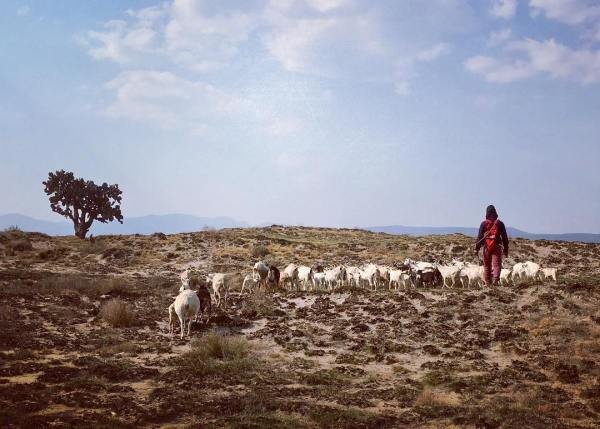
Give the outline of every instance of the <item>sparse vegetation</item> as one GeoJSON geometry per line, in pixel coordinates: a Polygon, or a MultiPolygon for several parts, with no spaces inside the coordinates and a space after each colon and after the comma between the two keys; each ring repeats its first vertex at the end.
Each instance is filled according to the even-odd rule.
{"type": "Polygon", "coordinates": [[[27,239],[16,239],[18,240],[14,240],[9,243],[9,247],[12,252],[20,252],[31,251],[33,250],[33,246],[31,242],[27,239]]]}
{"type": "Polygon", "coordinates": [[[252,247],[251,253],[252,257],[257,258],[262,258],[270,254],[271,253],[269,249],[266,246],[262,245],[256,245],[252,247]]]}
{"type": "MultiPolygon", "coordinates": [[[[231,290],[228,308],[214,308],[210,318],[202,317],[191,325],[191,342],[167,335],[167,308],[180,284],[181,265],[194,264],[192,287],[199,288],[209,272],[249,272],[255,259],[249,253],[257,246],[268,246],[268,261],[281,268],[288,262],[357,265],[365,261],[390,265],[406,257],[448,260],[462,250],[468,251],[471,239],[460,235],[420,238],[398,237],[355,230],[274,227],[270,228],[211,231],[163,236],[102,236],[83,241],[73,237],[52,237],[16,231],[0,233],[0,255],[13,240],[28,239],[35,250],[0,256],[0,421],[10,420],[15,426],[40,427],[47,425],[111,427],[157,426],[178,422],[199,427],[522,427],[524,422],[535,427],[593,427],[600,411],[597,356],[600,351],[600,262],[591,256],[582,272],[583,255],[598,255],[595,245],[578,245],[569,250],[564,242],[547,244],[562,265],[558,282],[524,282],[514,287],[497,289],[414,289],[395,291],[345,288],[334,293],[270,290],[239,296],[237,283],[231,290]],[[115,328],[105,319],[106,307],[115,299],[127,308],[130,329],[115,328]]],[[[522,241],[532,248],[541,262],[547,252],[536,242],[522,241]]],[[[512,258],[524,257],[516,247],[512,258]]]]}
{"type": "Polygon", "coordinates": [[[14,320],[16,319],[18,315],[16,311],[12,307],[8,305],[4,304],[0,305],[0,321],[7,321],[14,320]]]}
{"type": "Polygon", "coordinates": [[[132,325],[134,320],[134,315],[127,303],[118,298],[114,298],[105,303],[100,312],[102,319],[114,327],[127,327],[132,325]]]}
{"type": "Polygon", "coordinates": [[[212,332],[193,340],[191,344],[191,350],[183,354],[177,360],[177,364],[187,372],[199,376],[214,376],[233,377],[237,379],[246,379],[251,376],[251,373],[259,367],[261,363],[255,356],[251,356],[250,351],[250,346],[247,340],[242,337],[222,335],[212,332]]]}
{"type": "Polygon", "coordinates": [[[241,337],[221,335],[213,332],[211,332],[198,339],[193,340],[191,345],[193,354],[200,359],[215,359],[229,361],[246,358],[249,354],[250,348],[248,341],[241,337]]]}
{"type": "Polygon", "coordinates": [[[436,407],[442,406],[443,407],[454,407],[461,404],[460,397],[456,393],[444,391],[440,389],[434,388],[426,385],[415,401],[415,405],[419,406],[436,407]]]}
{"type": "Polygon", "coordinates": [[[242,315],[251,318],[272,316],[275,312],[276,308],[276,304],[271,294],[262,291],[258,291],[248,296],[244,301],[242,309],[242,315]]]}

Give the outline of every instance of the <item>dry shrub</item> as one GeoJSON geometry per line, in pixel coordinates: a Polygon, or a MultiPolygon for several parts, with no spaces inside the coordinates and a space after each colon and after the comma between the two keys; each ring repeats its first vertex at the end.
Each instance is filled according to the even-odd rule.
{"type": "Polygon", "coordinates": [[[420,406],[432,406],[455,407],[461,405],[460,396],[453,392],[448,392],[437,388],[433,388],[426,385],[415,401],[415,405],[420,406]]]}
{"type": "Polygon", "coordinates": [[[113,259],[111,260],[119,259],[123,259],[130,258],[133,252],[132,249],[127,248],[122,246],[112,246],[103,250],[101,254],[104,259],[113,259]]]}
{"type": "Polygon", "coordinates": [[[33,250],[33,246],[31,242],[26,238],[24,239],[20,239],[11,241],[9,244],[10,249],[14,252],[18,252],[29,251],[33,250]]]}
{"type": "Polygon", "coordinates": [[[245,299],[242,306],[242,310],[241,314],[245,317],[253,318],[256,317],[266,317],[271,316],[274,314],[277,307],[275,300],[271,295],[261,290],[257,290],[245,299]]]}
{"type": "Polygon", "coordinates": [[[0,232],[0,242],[3,243],[9,242],[15,240],[26,240],[28,237],[27,233],[22,231],[16,226],[12,226],[5,229],[4,231],[0,232]]]}
{"type": "Polygon", "coordinates": [[[80,248],[79,250],[82,255],[91,255],[100,254],[105,251],[107,247],[104,241],[97,239],[93,240],[95,241],[90,241],[86,240],[80,248]]]}
{"type": "Polygon", "coordinates": [[[255,258],[261,258],[265,256],[270,254],[270,251],[266,246],[262,245],[254,245],[251,251],[251,255],[255,258]]]}
{"type": "Polygon", "coordinates": [[[544,337],[551,335],[568,338],[572,338],[584,336],[588,336],[590,331],[589,322],[582,323],[581,321],[570,318],[563,318],[550,316],[548,317],[544,317],[535,322],[532,323],[529,332],[531,336],[538,337],[544,337]]]}
{"type": "Polygon", "coordinates": [[[190,351],[181,355],[177,360],[179,366],[184,369],[186,374],[199,377],[210,376],[234,379],[238,382],[254,377],[254,372],[264,364],[258,359],[250,354],[250,345],[245,338],[234,336],[225,336],[212,332],[192,341],[190,351]]]}
{"type": "Polygon", "coordinates": [[[69,249],[65,247],[58,247],[60,248],[55,248],[43,250],[39,252],[38,253],[37,255],[39,259],[44,260],[56,260],[64,256],[69,253],[69,249]]]}
{"type": "Polygon", "coordinates": [[[131,342],[125,341],[112,345],[108,345],[100,348],[97,351],[98,354],[103,357],[107,357],[122,353],[133,355],[141,351],[141,346],[131,342]]]}
{"type": "Polygon", "coordinates": [[[104,304],[100,311],[100,314],[103,319],[113,327],[127,327],[132,325],[134,320],[134,315],[127,304],[123,301],[121,299],[115,298],[104,304]]]}
{"type": "Polygon", "coordinates": [[[4,305],[0,305],[0,321],[8,321],[15,320],[18,318],[18,314],[15,309],[13,309],[10,305],[2,304],[4,305]]]}
{"type": "Polygon", "coordinates": [[[600,354],[600,327],[592,326],[590,334],[591,334],[589,339],[580,341],[576,344],[575,349],[576,354],[578,357],[590,359],[596,359],[600,354]]]}
{"type": "Polygon", "coordinates": [[[248,341],[242,337],[220,335],[214,332],[211,332],[197,339],[195,339],[191,342],[192,352],[198,357],[207,359],[230,360],[242,359],[248,356],[250,347],[248,341]]]}
{"type": "MultiPolygon", "coordinates": [[[[135,295],[139,292],[135,291],[127,284],[123,280],[114,278],[88,278],[82,275],[77,274],[75,275],[65,275],[49,277],[41,280],[38,284],[31,287],[30,290],[39,293],[69,293],[67,291],[72,291],[95,298],[108,294],[117,295],[135,295]]],[[[18,294],[22,294],[25,290],[21,290],[18,294]]]]}

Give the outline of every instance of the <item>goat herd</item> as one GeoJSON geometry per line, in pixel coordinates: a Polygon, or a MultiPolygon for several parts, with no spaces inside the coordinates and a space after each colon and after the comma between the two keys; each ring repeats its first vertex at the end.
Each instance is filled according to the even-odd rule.
{"type": "MultiPolygon", "coordinates": [[[[394,289],[427,286],[454,287],[460,286],[467,288],[483,284],[483,269],[481,265],[454,260],[448,264],[421,262],[407,258],[404,263],[394,267],[384,266],[370,263],[361,267],[340,265],[330,269],[326,269],[320,265],[313,267],[290,264],[281,272],[276,266],[260,261],[254,265],[252,273],[246,274],[242,282],[241,294],[259,289],[283,288],[291,290],[314,291],[332,291],[344,286],[377,290],[379,288],[394,289]]],[[[186,269],[180,276],[182,284],[173,304],[169,305],[169,330],[172,334],[177,317],[180,322],[182,339],[187,323],[187,332],[189,336],[192,319],[196,318],[199,312],[210,312],[213,299],[218,307],[222,303],[222,295],[226,306],[229,291],[242,279],[240,273],[219,273],[209,274],[204,285],[186,269]],[[192,286],[198,286],[197,290],[192,290],[192,286]]],[[[511,269],[501,269],[500,283],[506,285],[523,280],[540,280],[551,279],[556,281],[557,268],[543,268],[535,262],[516,263],[511,269]]]]}

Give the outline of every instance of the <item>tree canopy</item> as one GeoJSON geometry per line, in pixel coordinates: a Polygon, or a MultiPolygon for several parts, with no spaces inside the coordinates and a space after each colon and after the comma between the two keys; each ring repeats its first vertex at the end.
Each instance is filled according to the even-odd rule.
{"type": "Polygon", "coordinates": [[[97,186],[93,181],[80,178],[75,178],[73,172],[60,171],[50,172],[47,180],[43,182],[45,192],[49,197],[51,209],[55,212],[72,220],[74,224],[75,236],[84,239],[94,221],[106,223],[116,220],[122,223],[123,217],[121,211],[122,192],[117,184],[109,185],[105,183],[97,186]]]}

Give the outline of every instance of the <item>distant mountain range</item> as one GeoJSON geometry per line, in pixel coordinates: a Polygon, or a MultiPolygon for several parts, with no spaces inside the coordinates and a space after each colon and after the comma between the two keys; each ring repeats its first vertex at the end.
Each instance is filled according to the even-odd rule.
{"type": "MultiPolygon", "coordinates": [[[[166,215],[152,215],[137,217],[129,217],[124,219],[122,224],[116,221],[105,224],[98,222],[93,223],[90,233],[95,235],[118,234],[124,235],[131,234],[151,234],[155,232],[162,232],[166,234],[200,231],[206,228],[213,228],[218,229],[225,228],[248,227],[248,224],[228,217],[203,217],[181,214],[170,214],[166,215]]],[[[16,226],[25,231],[37,231],[52,235],[70,235],[74,234],[72,222],[65,221],[50,221],[40,220],[19,214],[0,215],[0,229],[16,226]]]]}
{"type": "MultiPolygon", "coordinates": [[[[417,236],[438,235],[445,235],[458,233],[476,237],[478,233],[478,228],[460,227],[414,227],[398,225],[392,225],[390,226],[377,226],[365,228],[367,230],[374,232],[381,232],[389,234],[417,236]]],[[[507,232],[510,238],[524,238],[534,240],[538,240],[542,239],[549,240],[558,240],[575,242],[600,243],[600,234],[582,233],[544,234],[531,233],[514,228],[507,227],[507,232]]]]}
{"type": "MultiPolygon", "coordinates": [[[[181,214],[170,214],[166,215],[153,215],[125,218],[123,224],[116,222],[104,224],[95,221],[90,232],[95,235],[116,234],[151,234],[155,232],[162,232],[166,234],[200,231],[207,228],[240,228],[251,227],[248,223],[228,217],[203,217],[181,214]]],[[[14,225],[25,231],[34,231],[41,232],[51,235],[73,235],[73,225],[67,221],[46,221],[19,214],[0,215],[0,231],[14,225]]],[[[473,236],[477,235],[477,228],[461,227],[414,227],[397,225],[377,226],[363,228],[369,231],[400,235],[420,236],[453,234],[458,233],[473,236]]],[[[519,237],[535,240],[543,239],[550,240],[577,241],[591,243],[600,243],[600,234],[578,233],[554,234],[536,234],[509,227],[507,231],[510,237],[515,238],[519,237]]],[[[269,226],[270,224],[264,223],[257,226],[269,226]]]]}

